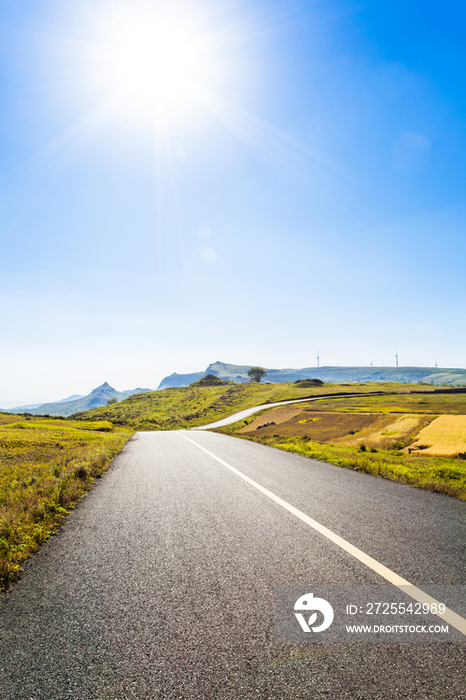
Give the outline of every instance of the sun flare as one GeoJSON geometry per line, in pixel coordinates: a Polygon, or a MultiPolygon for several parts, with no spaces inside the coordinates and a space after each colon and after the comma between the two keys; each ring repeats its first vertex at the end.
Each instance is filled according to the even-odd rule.
{"type": "Polygon", "coordinates": [[[165,121],[181,116],[195,103],[197,93],[208,77],[209,65],[206,55],[208,44],[198,21],[179,12],[150,12],[138,13],[133,10],[119,14],[106,24],[102,43],[97,53],[94,74],[103,90],[114,95],[120,103],[125,104],[138,113],[142,110],[149,111],[156,120],[165,121]]]}
{"type": "MultiPolygon", "coordinates": [[[[189,0],[88,0],[87,10],[76,17],[76,32],[74,38],[58,36],[56,46],[57,58],[68,58],[71,71],[55,83],[67,87],[73,100],[81,100],[85,114],[61,140],[89,142],[111,122],[129,127],[132,134],[158,134],[155,144],[157,148],[172,148],[172,137],[188,133],[199,134],[216,122],[254,149],[280,161],[294,158],[296,149],[282,134],[239,104],[236,95],[246,96],[257,75],[257,67],[247,51],[241,54],[244,46],[273,26],[266,12],[260,22],[256,16],[238,18],[235,13],[220,11],[212,0],[193,3],[189,0]]],[[[178,159],[178,149],[170,153],[170,158],[178,159]]]]}

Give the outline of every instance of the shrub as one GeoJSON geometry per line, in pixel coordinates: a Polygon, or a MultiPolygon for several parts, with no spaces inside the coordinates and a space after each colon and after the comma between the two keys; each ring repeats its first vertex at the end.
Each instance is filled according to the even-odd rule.
{"type": "Polygon", "coordinates": [[[397,450],[401,450],[404,448],[405,444],[403,441],[396,441],[391,447],[390,449],[397,450]]]}
{"type": "Polygon", "coordinates": [[[77,478],[83,481],[87,479],[88,475],[88,471],[86,467],[82,465],[75,469],[74,473],[76,477],[77,478]]]}

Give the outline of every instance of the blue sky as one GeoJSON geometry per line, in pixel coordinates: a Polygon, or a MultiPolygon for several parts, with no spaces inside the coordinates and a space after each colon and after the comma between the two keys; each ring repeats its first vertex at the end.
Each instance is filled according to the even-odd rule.
{"type": "Polygon", "coordinates": [[[397,350],[402,365],[465,367],[464,276],[466,207],[464,197],[466,150],[465,42],[466,8],[462,2],[326,0],[322,2],[205,1],[187,2],[50,0],[13,2],[0,2],[0,299],[2,323],[0,401],[2,407],[59,399],[76,392],[84,394],[105,380],[118,389],[156,387],[166,373],[199,371],[216,360],[276,367],[315,366],[317,351],[322,365],[394,365],[397,350]]]}

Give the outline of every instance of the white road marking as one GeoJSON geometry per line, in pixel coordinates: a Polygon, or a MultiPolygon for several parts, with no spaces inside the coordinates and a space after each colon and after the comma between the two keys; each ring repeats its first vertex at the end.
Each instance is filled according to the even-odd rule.
{"type": "MultiPolygon", "coordinates": [[[[427,594],[358,548],[353,545],[284,500],[247,476],[211,452],[198,444],[184,434],[180,432],[181,436],[199,449],[204,452],[279,505],[361,562],[386,580],[406,593],[416,601],[422,604],[437,604],[437,610],[440,602],[427,594]]],[[[466,619],[446,607],[444,612],[436,615],[466,636],[466,619]]]]}

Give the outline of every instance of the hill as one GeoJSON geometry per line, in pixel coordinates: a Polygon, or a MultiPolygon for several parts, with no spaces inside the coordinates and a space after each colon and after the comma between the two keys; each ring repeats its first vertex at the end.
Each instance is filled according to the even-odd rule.
{"type": "Polygon", "coordinates": [[[357,394],[374,391],[407,392],[412,386],[389,384],[381,384],[328,385],[306,382],[266,384],[256,383],[239,384],[212,376],[211,380],[203,377],[187,387],[176,387],[138,395],[134,395],[114,405],[107,405],[88,411],[75,414],[72,419],[83,420],[107,420],[116,425],[128,425],[137,430],[166,430],[200,426],[226,417],[238,411],[258,405],[284,400],[318,396],[327,396],[352,393],[357,394]]]}
{"type": "MultiPolygon", "coordinates": [[[[299,379],[319,379],[325,382],[339,383],[362,382],[429,383],[427,384],[458,386],[466,385],[466,370],[461,368],[451,369],[426,367],[330,367],[309,367],[298,369],[281,369],[265,368],[267,372],[266,382],[281,383],[294,382],[299,379]]],[[[173,374],[164,378],[157,389],[187,386],[209,374],[216,376],[224,380],[242,383],[250,381],[247,372],[254,365],[236,365],[217,361],[209,365],[204,372],[199,372],[188,374],[173,374]]]]}
{"type": "Polygon", "coordinates": [[[132,395],[151,391],[147,389],[138,388],[133,390],[117,391],[106,382],[100,386],[97,387],[86,396],[75,395],[66,399],[60,401],[26,407],[26,406],[8,409],[8,413],[28,413],[32,415],[45,415],[63,417],[68,417],[79,411],[85,411],[105,405],[109,399],[116,399],[120,401],[132,395]]]}

